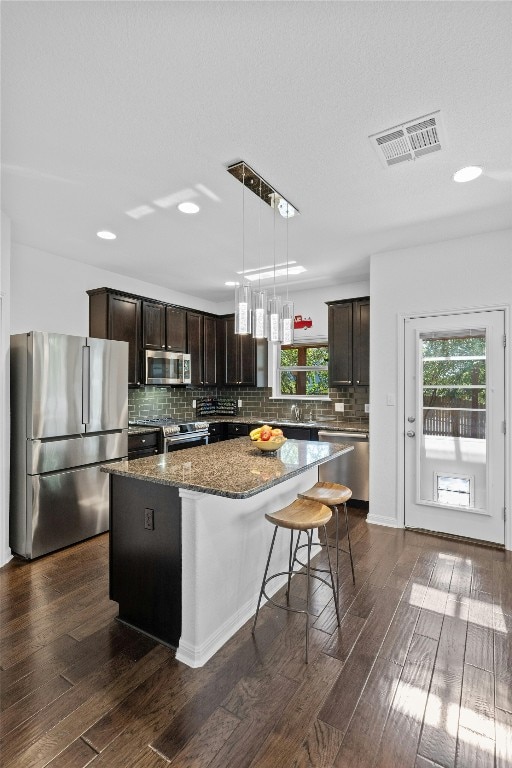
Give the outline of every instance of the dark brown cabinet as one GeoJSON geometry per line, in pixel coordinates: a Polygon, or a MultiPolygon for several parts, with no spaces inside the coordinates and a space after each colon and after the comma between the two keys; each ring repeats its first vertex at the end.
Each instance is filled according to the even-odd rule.
{"type": "Polygon", "coordinates": [[[186,310],[182,308],[151,301],[142,301],[142,329],[143,347],[147,349],[166,349],[171,351],[186,352],[186,310]]]}
{"type": "Polygon", "coordinates": [[[369,386],[370,336],[370,304],[369,299],[362,299],[353,301],[353,380],[355,385],[364,386],[369,386]]]}
{"type": "Polygon", "coordinates": [[[368,297],[351,300],[328,303],[329,372],[329,382],[331,386],[347,385],[352,386],[369,386],[369,318],[370,306],[368,297]]]}
{"type": "Polygon", "coordinates": [[[186,323],[187,313],[184,308],[167,305],[166,308],[166,348],[172,351],[185,352],[187,347],[187,328],[186,323]]]}
{"type": "Polygon", "coordinates": [[[234,335],[234,315],[218,318],[219,340],[219,366],[222,366],[222,384],[229,385],[256,385],[256,345],[254,339],[249,335],[234,335]]]}
{"type": "Polygon", "coordinates": [[[145,457],[160,453],[159,452],[159,431],[152,432],[139,434],[128,434],[128,460],[145,457]]]}
{"type": "Polygon", "coordinates": [[[164,304],[156,303],[148,301],[143,301],[142,306],[142,327],[143,347],[147,349],[164,349],[166,345],[166,316],[165,312],[166,308],[164,304]]]}
{"type": "Polygon", "coordinates": [[[124,341],[129,343],[129,359],[128,382],[129,386],[139,386],[141,382],[140,340],[141,318],[141,302],[140,298],[120,293],[104,288],[87,291],[89,298],[89,333],[90,337],[124,341]]]}
{"type": "Polygon", "coordinates": [[[187,312],[187,328],[188,352],[191,357],[191,384],[198,386],[214,386],[217,382],[217,336],[216,317],[194,312],[187,312]]]}

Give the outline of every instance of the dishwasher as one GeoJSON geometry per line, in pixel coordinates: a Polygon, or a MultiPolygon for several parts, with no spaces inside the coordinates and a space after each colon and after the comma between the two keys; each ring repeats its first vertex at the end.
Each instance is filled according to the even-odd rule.
{"type": "Polygon", "coordinates": [[[319,480],[325,482],[334,482],[342,484],[351,489],[352,493],[352,499],[365,502],[369,502],[369,434],[365,432],[347,431],[334,431],[320,430],[318,434],[318,440],[336,443],[343,443],[353,446],[354,450],[325,463],[319,466],[319,480]]]}

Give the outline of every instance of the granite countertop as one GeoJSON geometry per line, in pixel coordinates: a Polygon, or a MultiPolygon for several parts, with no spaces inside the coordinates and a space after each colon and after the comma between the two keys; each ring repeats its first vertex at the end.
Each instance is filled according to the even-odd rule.
{"type": "Polygon", "coordinates": [[[274,426],[293,426],[335,431],[344,431],[369,433],[369,423],[363,423],[345,422],[334,419],[317,420],[304,422],[286,419],[280,419],[276,417],[259,418],[238,416],[211,416],[200,419],[212,423],[219,422],[223,423],[268,424],[274,426]]]}
{"type": "Polygon", "coordinates": [[[139,435],[152,433],[161,431],[159,427],[137,426],[128,426],[128,435],[139,435]]]}
{"type": "Polygon", "coordinates": [[[353,449],[352,446],[339,443],[288,440],[276,453],[263,453],[246,437],[198,447],[103,466],[102,471],[113,474],[230,498],[247,498],[283,482],[289,478],[353,449]]]}

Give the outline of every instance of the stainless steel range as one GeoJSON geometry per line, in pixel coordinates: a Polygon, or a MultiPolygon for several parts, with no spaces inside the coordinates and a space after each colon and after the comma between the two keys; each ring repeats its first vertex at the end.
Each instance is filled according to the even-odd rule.
{"type": "Polygon", "coordinates": [[[209,426],[208,422],[201,421],[193,422],[181,422],[178,420],[166,417],[153,417],[149,418],[141,418],[130,420],[129,424],[136,426],[145,426],[158,427],[161,432],[161,438],[162,452],[165,453],[191,447],[195,447],[208,444],[209,434],[209,426]]]}

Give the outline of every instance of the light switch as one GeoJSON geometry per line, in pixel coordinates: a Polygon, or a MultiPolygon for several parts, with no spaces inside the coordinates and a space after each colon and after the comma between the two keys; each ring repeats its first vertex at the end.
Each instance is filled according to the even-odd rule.
{"type": "Polygon", "coordinates": [[[370,404],[365,404],[364,406],[364,410],[366,414],[370,413],[370,404]]]}
{"type": "Polygon", "coordinates": [[[344,403],[342,402],[336,402],[334,408],[335,406],[335,411],[340,412],[344,412],[344,403]]]}
{"type": "Polygon", "coordinates": [[[395,406],[396,404],[396,399],[394,393],[388,393],[387,396],[387,405],[390,406],[395,406]]]}
{"type": "Polygon", "coordinates": [[[242,406],[242,401],[240,398],[238,401],[238,407],[241,408],[242,406]]]}
{"type": "Polygon", "coordinates": [[[195,410],[196,406],[196,402],[195,398],[192,402],[192,406],[195,410]]]}

